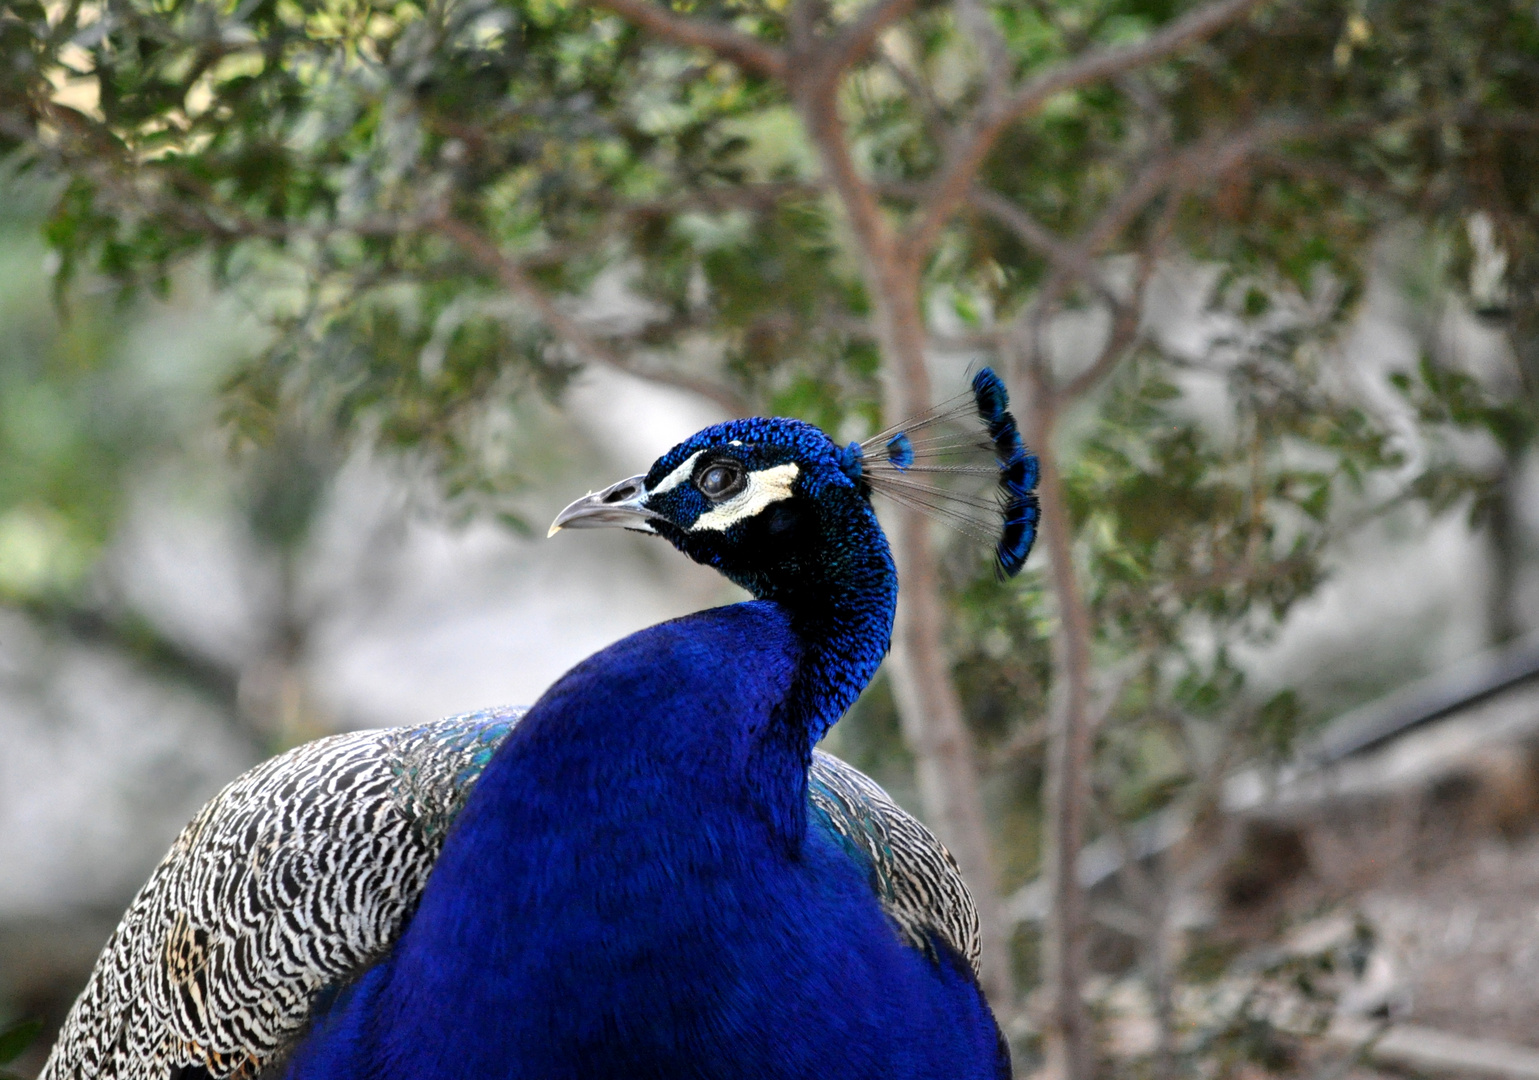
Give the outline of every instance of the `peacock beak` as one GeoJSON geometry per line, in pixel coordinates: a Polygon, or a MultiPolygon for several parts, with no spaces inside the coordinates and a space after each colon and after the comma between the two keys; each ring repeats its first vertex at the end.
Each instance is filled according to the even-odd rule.
{"type": "Polygon", "coordinates": [[[643,476],[633,476],[598,492],[586,495],[572,502],[557,515],[548,532],[548,538],[563,529],[618,527],[647,532],[654,532],[648,521],[659,516],[644,505],[647,494],[643,476]]]}

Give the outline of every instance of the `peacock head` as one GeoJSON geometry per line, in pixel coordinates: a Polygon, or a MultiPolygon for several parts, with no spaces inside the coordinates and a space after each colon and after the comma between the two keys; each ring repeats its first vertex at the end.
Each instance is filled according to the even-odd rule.
{"type": "Polygon", "coordinates": [[[887,543],[869,502],[875,490],[993,544],[1001,575],[1018,573],[1035,536],[1037,463],[1023,446],[1003,385],[990,369],[983,369],[974,379],[970,393],[870,439],[840,447],[818,428],[799,420],[753,418],[710,426],[666,452],[648,471],[576,500],[558,515],[550,529],[620,527],[661,535],[695,561],[714,567],[761,599],[815,598],[846,582],[892,591],[893,570],[887,543]],[[916,442],[909,435],[969,415],[982,420],[985,431],[962,435],[944,430],[916,442]],[[990,500],[955,488],[970,472],[989,476],[995,483],[996,496],[990,500]],[[994,458],[985,464],[967,460],[981,450],[994,458]]]}
{"type": "Polygon", "coordinates": [[[619,527],[661,535],[693,560],[713,567],[760,598],[783,598],[827,585],[832,577],[846,577],[865,564],[891,571],[886,541],[870,507],[867,487],[842,464],[844,451],[815,426],[790,418],[753,418],[727,422],[707,428],[669,450],[646,472],[574,501],[558,515],[549,532],[574,528],[619,527]]]}

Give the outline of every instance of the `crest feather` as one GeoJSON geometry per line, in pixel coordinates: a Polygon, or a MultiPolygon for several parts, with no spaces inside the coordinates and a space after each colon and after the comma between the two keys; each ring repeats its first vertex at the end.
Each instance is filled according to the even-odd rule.
{"type": "Polygon", "coordinates": [[[852,443],[845,453],[846,472],[853,471],[875,491],[994,546],[996,568],[1003,578],[1019,573],[1035,539],[1039,510],[1035,490],[1039,472],[1037,458],[1028,451],[1009,407],[1008,391],[992,369],[983,367],[973,378],[970,391],[939,405],[917,417],[884,430],[861,443],[852,443]],[[994,477],[993,496],[968,493],[956,480],[970,475],[994,477]],[[982,421],[987,437],[955,429],[955,423],[975,416],[982,421]],[[913,434],[936,428],[936,432],[917,439],[913,434]]]}

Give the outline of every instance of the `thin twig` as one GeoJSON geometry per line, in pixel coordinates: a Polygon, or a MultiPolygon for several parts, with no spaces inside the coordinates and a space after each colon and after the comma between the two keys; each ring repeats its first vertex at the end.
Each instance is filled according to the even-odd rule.
{"type": "Polygon", "coordinates": [[[1015,63],[1008,44],[993,22],[982,0],[957,0],[956,13],[958,21],[973,42],[984,64],[984,100],[993,100],[1005,93],[1014,74],[1015,63]]]}
{"type": "Polygon", "coordinates": [[[927,133],[938,142],[943,140],[950,120],[928,84],[906,68],[886,47],[881,47],[878,54],[881,63],[898,81],[919,107],[927,133]]]}
{"type": "Polygon", "coordinates": [[[679,15],[650,0],[589,0],[594,6],[601,7],[655,36],[679,45],[706,49],[748,71],[773,78],[784,79],[787,73],[786,57],[781,50],[729,26],[679,15]]]}
{"type": "Polygon", "coordinates": [[[1038,751],[1046,742],[1048,735],[1047,725],[1043,720],[1038,719],[1017,729],[1007,740],[991,750],[988,755],[988,763],[991,768],[998,769],[1012,764],[1021,758],[1038,751]]]}
{"type": "Polygon", "coordinates": [[[1096,48],[1037,76],[1003,100],[983,103],[973,124],[959,134],[946,151],[944,163],[932,181],[924,211],[905,233],[903,245],[915,251],[928,251],[948,219],[965,200],[980,166],[1007,125],[1041,109],[1055,95],[1161,60],[1241,19],[1265,0],[1219,0],[1174,21],[1138,44],[1096,48]]]}
{"type": "Polygon", "coordinates": [[[1078,276],[1112,305],[1120,305],[1121,301],[1106,281],[1093,257],[1082,245],[1065,241],[1012,201],[997,193],[975,186],[969,193],[969,202],[1002,224],[1025,246],[1046,257],[1058,272],[1078,276]]]}
{"type": "Polygon", "coordinates": [[[881,33],[895,22],[909,14],[916,5],[917,0],[876,0],[863,9],[857,17],[817,50],[817,60],[824,77],[836,82],[843,73],[861,61],[869,52],[881,33]]]}
{"type": "MultiPolygon", "coordinates": [[[[1104,283],[1095,262],[1159,196],[1173,189],[1183,193],[1214,177],[1227,174],[1263,146],[1291,140],[1327,137],[1354,129],[1366,121],[1352,120],[1313,124],[1268,119],[1233,133],[1211,136],[1195,144],[1157,157],[1122,191],[1072,243],[1055,237],[1013,204],[990,193],[972,193],[969,198],[991,211],[999,211],[1018,237],[1047,254],[1054,270],[1033,301],[1014,318],[1005,336],[1038,372],[1035,378],[1046,386],[1054,385],[1045,368],[1046,354],[1039,341],[1042,329],[1080,280],[1100,292],[1111,306],[1114,320],[1111,334],[1097,361],[1059,391],[1070,397],[1086,392],[1110,371],[1135,339],[1141,323],[1143,295],[1154,265],[1147,257],[1141,260],[1130,299],[1117,298],[1104,283]]],[[[1180,201],[1172,194],[1154,234],[1160,243],[1173,227],[1180,201]]]]}
{"type": "Polygon", "coordinates": [[[460,219],[445,215],[432,222],[434,229],[460,247],[486,270],[495,275],[508,291],[528,303],[555,337],[585,360],[652,381],[690,391],[707,398],[734,416],[746,415],[751,411],[742,397],[726,387],[676,371],[641,367],[584,328],[531,279],[526,268],[516,260],[506,257],[492,240],[460,219]]]}
{"type": "Polygon", "coordinates": [[[1165,208],[1150,237],[1140,253],[1131,296],[1114,308],[1113,326],[1100,354],[1092,364],[1062,387],[1060,392],[1066,400],[1072,400],[1086,394],[1097,385],[1119,364],[1141,337],[1147,287],[1174,226],[1185,191],[1183,187],[1178,186],[1167,194],[1165,208]]]}
{"type": "Polygon", "coordinates": [[[736,209],[764,210],[773,208],[785,200],[815,198],[824,194],[824,185],[816,182],[760,182],[730,186],[711,187],[667,197],[633,202],[618,202],[612,205],[613,212],[630,217],[669,215],[689,210],[720,211],[736,209]]]}

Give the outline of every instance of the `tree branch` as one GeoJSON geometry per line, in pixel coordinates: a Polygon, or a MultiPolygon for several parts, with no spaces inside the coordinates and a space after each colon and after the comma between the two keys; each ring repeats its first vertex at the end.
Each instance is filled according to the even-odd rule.
{"type": "Polygon", "coordinates": [[[1031,439],[1036,447],[1041,469],[1039,488],[1042,512],[1042,534],[1048,549],[1050,575],[1059,610],[1059,629],[1055,637],[1055,667],[1064,693],[1050,728],[1044,789],[1044,878],[1048,883],[1049,915],[1044,942],[1043,979],[1049,997],[1044,1020],[1048,1073],[1071,1080],[1086,1080],[1094,1074],[1093,1023],[1083,996],[1089,963],[1085,937],[1085,898],[1077,873],[1086,830],[1092,745],[1091,726],[1092,619],[1079,584],[1073,556],[1073,534],[1055,444],[1059,403],[1042,364],[1028,367],[1032,388],[1027,413],[1031,439]]]}
{"type": "Polygon", "coordinates": [[[108,646],[156,675],[169,678],[215,705],[219,716],[227,721],[235,734],[260,756],[272,752],[267,734],[250,725],[238,704],[239,672],[180,643],[156,629],[152,623],[133,612],[116,610],[109,606],[78,605],[63,599],[25,600],[17,606],[24,614],[78,642],[108,646]]]}
{"type": "Polygon", "coordinates": [[[943,141],[949,128],[949,122],[944,110],[932,92],[930,86],[908,69],[884,47],[879,51],[879,61],[898,81],[918,106],[927,135],[938,142],[943,141]]]}
{"type": "Polygon", "coordinates": [[[1054,70],[1043,73],[1016,91],[1004,108],[1004,123],[1039,109],[1056,94],[1156,62],[1199,40],[1208,37],[1243,17],[1266,0],[1219,0],[1180,18],[1136,44],[1101,48],[1086,53],[1054,70]]]}
{"type": "Polygon", "coordinates": [[[1113,325],[1101,352],[1091,365],[1068,382],[1059,392],[1064,400],[1072,400],[1090,391],[1116,367],[1141,336],[1147,287],[1172,230],[1185,192],[1184,187],[1180,186],[1168,194],[1165,208],[1155,229],[1141,252],[1131,297],[1114,307],[1113,325]]]}
{"type": "Polygon", "coordinates": [[[603,8],[656,37],[682,46],[706,49],[747,71],[781,80],[787,77],[786,57],[782,51],[728,26],[682,16],[651,0],[588,0],[595,6],[603,8]]]}
{"type": "Polygon", "coordinates": [[[489,238],[463,221],[451,216],[442,216],[432,223],[434,229],[460,247],[487,271],[495,275],[507,291],[528,303],[556,338],[585,360],[651,381],[696,393],[716,403],[733,416],[747,416],[751,411],[742,397],[727,387],[679,372],[645,367],[636,364],[587,330],[531,279],[524,265],[505,256],[489,238]]]}
{"type": "Polygon", "coordinates": [[[957,0],[956,9],[958,22],[972,39],[984,62],[985,70],[984,100],[995,100],[1006,92],[1015,64],[1007,42],[992,21],[981,0],[957,0]]]}
{"type": "MultiPolygon", "coordinates": [[[[1119,238],[1157,197],[1172,187],[1183,193],[1229,171],[1264,146],[1292,139],[1324,137],[1355,129],[1361,121],[1344,121],[1316,124],[1266,120],[1238,132],[1209,137],[1196,144],[1155,159],[1072,243],[1057,237],[999,194],[974,189],[968,199],[998,217],[1026,243],[1047,255],[1055,270],[1031,303],[1013,318],[1004,338],[1018,342],[1017,355],[1029,357],[1031,366],[1040,366],[1044,358],[1037,339],[1044,324],[1079,280],[1088,283],[1112,306],[1114,318],[1112,334],[1096,362],[1059,391],[1072,396],[1085,392],[1111,370],[1135,337],[1141,321],[1142,294],[1154,264],[1141,261],[1132,299],[1119,298],[1107,285],[1095,260],[1119,238]]],[[[1172,228],[1180,197],[1172,196],[1155,230],[1157,248],[1172,228]]],[[[1034,376],[1051,384],[1045,369],[1034,376]]]]}
{"type": "MultiPolygon", "coordinates": [[[[883,219],[875,188],[859,172],[850,153],[843,122],[838,112],[836,97],[837,84],[823,84],[812,87],[811,92],[798,96],[803,122],[821,159],[827,182],[834,190],[845,208],[863,256],[871,262],[872,272],[899,269],[889,257],[894,253],[891,230],[883,219]]],[[[880,297],[883,291],[875,290],[875,296],[880,297]]]]}
{"type": "Polygon", "coordinates": [[[974,123],[962,131],[947,149],[942,166],[931,183],[923,212],[902,238],[904,246],[916,252],[928,251],[946,222],[966,198],[978,170],[1004,129],[1011,123],[1039,110],[1055,95],[1158,61],[1242,18],[1265,0],[1218,0],[1179,19],[1137,44],[1093,49],[1034,78],[1002,100],[985,101],[974,123]]]}
{"type": "Polygon", "coordinates": [[[1122,303],[1110,288],[1091,254],[1081,245],[1064,240],[1010,200],[995,192],[976,187],[969,191],[968,200],[974,207],[990,216],[1003,225],[1025,246],[1043,256],[1052,264],[1057,273],[1076,275],[1088,283],[1106,300],[1114,305],[1122,303]]]}
{"type": "Polygon", "coordinates": [[[849,23],[818,49],[818,67],[823,78],[836,82],[841,74],[860,61],[869,51],[876,40],[885,29],[911,12],[918,0],[876,0],[865,8],[855,20],[849,23]]]}
{"type": "Polygon", "coordinates": [[[614,202],[607,207],[613,212],[627,217],[670,216],[685,211],[719,212],[736,209],[761,210],[772,209],[784,200],[818,198],[826,193],[824,184],[813,182],[760,182],[731,186],[711,187],[674,196],[631,202],[614,202]]]}

